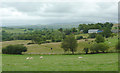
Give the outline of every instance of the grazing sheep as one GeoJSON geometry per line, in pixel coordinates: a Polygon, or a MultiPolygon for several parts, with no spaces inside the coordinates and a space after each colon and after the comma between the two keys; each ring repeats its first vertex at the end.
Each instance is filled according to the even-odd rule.
{"type": "Polygon", "coordinates": [[[43,59],[43,56],[40,56],[40,59],[43,59]]]}
{"type": "Polygon", "coordinates": [[[30,57],[30,59],[33,59],[33,57],[30,57]]]}
{"type": "Polygon", "coordinates": [[[109,43],[111,43],[110,41],[109,43]]]}
{"type": "Polygon", "coordinates": [[[28,57],[25,59],[29,60],[34,58],[33,57],[28,57]]]}
{"type": "Polygon", "coordinates": [[[79,59],[84,57],[78,57],[79,59]]]}
{"type": "Polygon", "coordinates": [[[31,58],[29,57],[26,58],[27,60],[31,58]]]}

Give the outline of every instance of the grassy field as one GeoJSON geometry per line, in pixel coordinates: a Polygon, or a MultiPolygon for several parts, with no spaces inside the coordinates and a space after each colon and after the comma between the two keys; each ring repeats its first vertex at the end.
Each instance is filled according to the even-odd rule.
{"type": "MultiPolygon", "coordinates": [[[[23,44],[28,48],[28,52],[27,50],[26,54],[46,54],[50,53],[59,54],[63,54],[64,52],[62,48],[61,47],[61,42],[56,43],[55,41],[55,43],[51,43],[41,44],[42,45],[34,44],[28,45],[26,44],[32,41],[29,40],[16,40],[12,41],[6,41],[2,42],[2,47],[4,47],[11,44],[23,44]],[[52,52],[51,50],[50,47],[51,48],[53,48],[52,52]]],[[[95,39],[89,39],[88,41],[82,40],[78,40],[78,46],[76,54],[77,53],[84,53],[83,48],[87,46],[89,46],[93,43],[89,44],[87,43],[90,42],[95,39]]],[[[116,43],[117,43],[117,37],[112,37],[114,38],[108,38],[108,41],[104,42],[107,43],[110,47],[110,51],[114,51],[116,43]]],[[[66,52],[69,53],[71,52],[66,52]]]]}
{"type": "Polygon", "coordinates": [[[2,72],[2,54],[0,54],[0,73],[2,72]]]}
{"type": "Polygon", "coordinates": [[[26,29],[22,29],[12,28],[2,28],[2,30],[4,30],[9,33],[24,33],[24,30],[26,29]]]}
{"type": "Polygon", "coordinates": [[[40,59],[40,57],[41,55],[7,55],[3,55],[3,65],[2,63],[3,67],[3,71],[117,71],[118,69],[118,54],[116,53],[110,53],[108,54],[96,54],[80,55],[43,55],[42,54],[43,58],[44,59],[40,59]],[[31,60],[27,60],[26,58],[28,57],[33,57],[33,59],[31,60]],[[80,59],[78,57],[84,57],[80,59]]]}

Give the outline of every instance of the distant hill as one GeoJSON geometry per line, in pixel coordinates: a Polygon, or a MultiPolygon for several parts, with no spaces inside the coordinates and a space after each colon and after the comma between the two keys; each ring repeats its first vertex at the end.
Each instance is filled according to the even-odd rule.
{"type": "Polygon", "coordinates": [[[8,26],[6,27],[17,28],[27,28],[40,29],[48,28],[49,29],[56,29],[63,28],[63,29],[76,27],[76,28],[80,25],[78,24],[48,24],[40,25],[42,24],[39,24],[35,25],[30,25],[18,26],[8,26]]]}

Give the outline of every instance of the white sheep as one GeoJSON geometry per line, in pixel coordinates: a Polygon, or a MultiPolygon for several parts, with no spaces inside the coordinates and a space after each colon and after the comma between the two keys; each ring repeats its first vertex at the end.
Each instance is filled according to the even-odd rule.
{"type": "Polygon", "coordinates": [[[25,59],[29,60],[34,58],[33,57],[28,57],[25,59]]]}
{"type": "Polygon", "coordinates": [[[29,57],[25,58],[28,60],[31,58],[29,57]]]}
{"type": "Polygon", "coordinates": [[[40,59],[43,59],[43,56],[40,56],[40,59]]]}
{"type": "Polygon", "coordinates": [[[78,57],[79,59],[84,57],[78,57]]]}
{"type": "Polygon", "coordinates": [[[33,57],[30,57],[30,59],[33,59],[33,57]]]}

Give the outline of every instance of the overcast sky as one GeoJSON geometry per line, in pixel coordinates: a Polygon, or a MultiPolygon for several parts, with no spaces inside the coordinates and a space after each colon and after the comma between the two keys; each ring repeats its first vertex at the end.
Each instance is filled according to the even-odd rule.
{"type": "Polygon", "coordinates": [[[46,24],[69,23],[89,23],[106,22],[112,22],[117,23],[118,19],[118,1],[116,0],[110,0],[108,1],[102,0],[96,1],[98,0],[91,0],[91,2],[88,1],[90,0],[78,0],[80,1],[71,0],[72,2],[67,1],[65,2],[57,2],[45,1],[43,2],[39,0],[33,0],[35,1],[29,0],[22,0],[18,2],[18,0],[3,0],[1,1],[0,10],[0,16],[2,21],[2,25],[27,25],[32,24],[30,25],[37,24],[46,24]]]}

